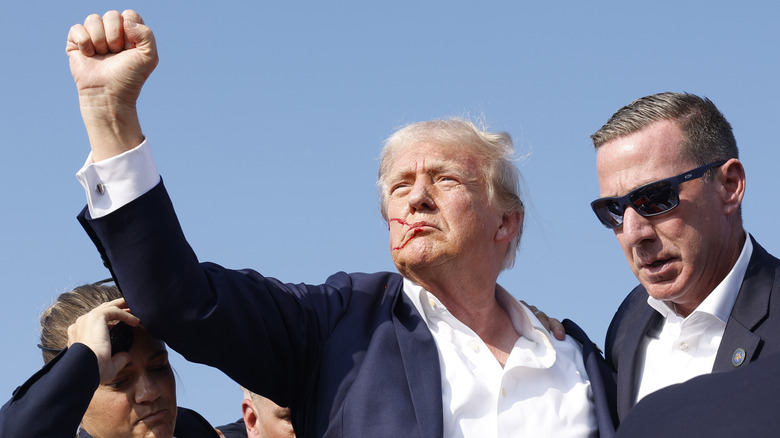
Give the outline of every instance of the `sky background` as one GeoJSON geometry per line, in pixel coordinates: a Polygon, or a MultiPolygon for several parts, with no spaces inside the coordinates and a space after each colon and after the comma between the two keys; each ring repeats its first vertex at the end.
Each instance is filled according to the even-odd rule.
{"type": "MultiPolygon", "coordinates": [[[[588,205],[599,193],[590,136],[619,108],[638,97],[662,91],[686,91],[711,98],[732,124],[748,176],[743,210],[745,226],[769,252],[780,253],[780,237],[777,232],[778,142],[780,7],[770,1],[538,2],[391,1],[265,2],[104,1],[3,2],[0,124],[4,160],[0,160],[2,289],[0,295],[1,400],[43,365],[37,343],[39,315],[63,290],[107,277],[97,252],[75,219],[86,199],[74,175],[90,151],[64,49],[68,28],[96,11],[136,9],[156,34],[161,62],[140,96],[141,121],[189,241],[200,258],[234,268],[249,267],[284,281],[320,283],[332,272],[393,270],[386,227],[380,215],[374,186],[381,143],[396,128],[410,122],[459,115],[483,118],[491,129],[510,132],[518,149],[527,209],[526,228],[515,268],[500,275],[499,282],[515,295],[557,317],[574,319],[602,346],[608,323],[625,294],[636,284],[612,232],[600,226],[588,205]]],[[[179,404],[197,410],[216,425],[239,419],[241,394],[236,384],[216,370],[171,356],[179,377],[179,404]]]]}

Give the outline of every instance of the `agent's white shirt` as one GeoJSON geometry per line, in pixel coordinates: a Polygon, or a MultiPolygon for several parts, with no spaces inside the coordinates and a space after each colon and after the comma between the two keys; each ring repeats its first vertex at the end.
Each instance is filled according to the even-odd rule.
{"type": "Polygon", "coordinates": [[[727,322],[732,310],[743,281],[753,248],[750,237],[746,234],[746,240],[739,257],[732,269],[724,279],[700,305],[687,317],[683,318],[664,302],[648,296],[647,303],[663,316],[663,324],[657,337],[652,333],[646,334],[643,342],[644,360],[637,361],[638,371],[641,376],[637,393],[637,402],[650,393],[670,385],[683,382],[700,375],[711,373],[727,322]]]}
{"type": "MultiPolygon", "coordinates": [[[[405,278],[404,291],[412,300],[429,327],[437,345],[442,379],[442,394],[444,418],[444,436],[449,438],[516,437],[597,437],[597,427],[591,387],[583,362],[580,345],[568,336],[564,342],[551,338],[533,314],[497,284],[497,298],[510,317],[519,337],[503,369],[484,343],[474,332],[451,315],[435,297],[405,278]]],[[[160,177],[147,140],[138,147],[109,159],[93,164],[91,154],[77,176],[86,192],[90,217],[95,218],[105,216],[144,194],[160,182],[160,177]]]]}

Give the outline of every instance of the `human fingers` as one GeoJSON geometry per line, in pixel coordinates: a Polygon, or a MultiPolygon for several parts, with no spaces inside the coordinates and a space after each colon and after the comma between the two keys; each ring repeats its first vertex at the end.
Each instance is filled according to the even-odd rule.
{"type": "Polygon", "coordinates": [[[521,300],[521,303],[527,307],[534,315],[548,332],[552,333],[556,339],[563,340],[565,336],[565,330],[561,322],[557,319],[548,317],[543,311],[539,310],[536,306],[530,305],[521,300]]]}
{"type": "Polygon", "coordinates": [[[96,354],[101,353],[110,355],[110,347],[109,324],[116,321],[120,321],[132,326],[136,326],[140,324],[140,320],[135,316],[130,313],[123,298],[104,303],[85,314],[80,316],[68,329],[68,345],[78,342],[83,343],[92,349],[96,354]]]}
{"type": "Polygon", "coordinates": [[[110,358],[102,367],[99,361],[100,384],[107,384],[111,382],[120,370],[121,371],[131,360],[131,355],[127,352],[122,352],[112,355],[110,358]]]}
{"type": "Polygon", "coordinates": [[[137,317],[130,313],[123,298],[104,303],[78,318],[68,329],[68,346],[78,343],[83,344],[92,350],[97,359],[101,383],[106,383],[113,379],[117,372],[123,368],[130,360],[130,356],[126,353],[112,354],[112,349],[110,335],[110,329],[115,321],[121,321],[134,326],[140,323],[137,317]]]}
{"type": "Polygon", "coordinates": [[[106,321],[106,322],[115,321],[119,321],[127,323],[129,325],[134,327],[140,324],[140,319],[131,313],[124,298],[121,298],[104,303],[100,307],[106,306],[102,312],[106,321]]]}
{"type": "Polygon", "coordinates": [[[100,55],[104,55],[109,53],[109,48],[104,27],[103,18],[96,14],[91,14],[84,20],[84,26],[88,33],[96,53],[100,55]]]}
{"type": "Polygon", "coordinates": [[[111,53],[117,53],[125,49],[124,39],[125,31],[124,33],[123,16],[117,11],[113,10],[105,13],[102,18],[104,31],[108,48],[111,53]]]}
{"type": "Polygon", "coordinates": [[[141,16],[136,11],[128,9],[122,12],[122,16],[125,23],[124,25],[125,29],[125,44],[124,49],[130,49],[135,47],[135,43],[128,35],[128,30],[132,32],[131,28],[137,27],[138,24],[144,25],[144,22],[141,16]]]}
{"type": "Polygon", "coordinates": [[[89,34],[85,27],[81,24],[76,24],[71,27],[69,31],[66,46],[66,53],[70,54],[70,52],[77,51],[81,52],[82,55],[90,57],[95,55],[95,49],[89,34]]]}
{"type": "Polygon", "coordinates": [[[81,316],[71,325],[67,329],[68,339],[68,348],[74,344],[79,343],[88,347],[97,357],[99,366],[110,360],[111,352],[110,338],[108,325],[103,317],[91,312],[81,316]]]}
{"type": "Polygon", "coordinates": [[[125,29],[128,41],[144,58],[148,60],[147,67],[149,67],[147,77],[153,70],[159,61],[154,35],[150,28],[142,24],[127,20],[125,22],[125,29]]]}
{"type": "Polygon", "coordinates": [[[562,322],[555,318],[549,318],[550,330],[553,334],[556,339],[560,340],[564,340],[566,332],[562,322]]]}
{"type": "Polygon", "coordinates": [[[124,19],[132,21],[139,24],[145,24],[141,16],[135,11],[131,9],[124,10],[121,15],[124,19]]]}

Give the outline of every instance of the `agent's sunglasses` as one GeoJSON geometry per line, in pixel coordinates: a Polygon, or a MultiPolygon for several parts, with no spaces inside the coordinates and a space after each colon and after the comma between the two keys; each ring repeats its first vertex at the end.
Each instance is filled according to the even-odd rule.
{"type": "Polygon", "coordinates": [[[640,216],[649,217],[660,215],[669,212],[679,205],[679,194],[677,188],[679,184],[702,177],[708,169],[722,166],[727,161],[719,161],[699,167],[676,176],[660,180],[643,185],[620,197],[607,197],[597,199],[591,203],[591,207],[602,224],[609,229],[613,229],[622,225],[625,208],[630,205],[640,216]]]}

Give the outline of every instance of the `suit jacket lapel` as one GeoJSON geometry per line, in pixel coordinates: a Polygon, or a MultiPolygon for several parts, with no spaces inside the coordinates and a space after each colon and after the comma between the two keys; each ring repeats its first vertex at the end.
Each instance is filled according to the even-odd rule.
{"type": "Polygon", "coordinates": [[[762,343],[760,336],[754,333],[755,328],[767,317],[769,310],[769,302],[774,280],[774,270],[769,261],[769,257],[765,250],[753,240],[753,252],[743,282],[726,326],[713,368],[713,372],[728,371],[739,365],[748,363],[754,359],[762,343]],[[744,361],[731,362],[739,349],[744,350],[744,361]]]}
{"type": "Polygon", "coordinates": [[[387,286],[397,288],[393,322],[399,345],[414,408],[422,437],[440,437],[443,433],[442,390],[441,376],[438,353],[433,337],[423,319],[402,289],[403,283],[399,275],[398,284],[391,284],[387,286]]]}
{"type": "Polygon", "coordinates": [[[588,337],[584,331],[572,321],[565,319],[563,324],[567,334],[578,341],[582,346],[583,361],[590,381],[593,393],[600,438],[608,438],[614,436],[617,419],[615,400],[616,388],[615,373],[603,358],[600,350],[588,337]]]}
{"type": "Polygon", "coordinates": [[[623,324],[625,331],[622,337],[624,341],[620,345],[620,349],[625,352],[618,365],[617,375],[618,383],[617,405],[619,418],[623,420],[635,403],[638,383],[641,377],[638,367],[638,362],[644,358],[642,347],[645,336],[648,332],[657,328],[661,315],[646,304],[639,307],[638,311],[633,315],[627,315],[628,322],[623,324]]]}

